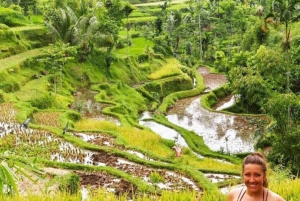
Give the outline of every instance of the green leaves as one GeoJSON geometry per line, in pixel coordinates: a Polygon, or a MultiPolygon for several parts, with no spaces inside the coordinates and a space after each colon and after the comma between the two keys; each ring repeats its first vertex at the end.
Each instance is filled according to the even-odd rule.
{"type": "Polygon", "coordinates": [[[5,191],[4,193],[11,194],[18,192],[17,189],[17,187],[14,181],[17,177],[16,176],[7,165],[5,161],[2,161],[0,167],[0,187],[2,190],[0,193],[1,194],[5,191]]]}
{"type": "Polygon", "coordinates": [[[34,182],[32,178],[29,173],[32,173],[39,176],[46,174],[34,166],[34,163],[31,163],[29,159],[23,160],[18,158],[13,155],[4,155],[1,152],[0,157],[0,195],[3,194],[18,194],[18,190],[15,181],[19,179],[18,175],[17,174],[27,177],[29,179],[34,182]]]}
{"type": "Polygon", "coordinates": [[[128,3],[125,3],[123,7],[122,11],[127,19],[131,13],[135,10],[135,6],[134,8],[131,4],[128,3]]]}
{"type": "Polygon", "coordinates": [[[54,75],[55,94],[57,93],[57,89],[56,82],[57,82],[56,73],[59,72],[60,76],[60,82],[62,87],[62,73],[64,65],[70,60],[74,59],[74,57],[73,57],[76,53],[76,47],[74,46],[70,46],[69,44],[59,43],[55,43],[54,45],[50,45],[51,48],[44,52],[44,57],[38,60],[44,63],[46,68],[50,70],[54,73],[54,75]]]}

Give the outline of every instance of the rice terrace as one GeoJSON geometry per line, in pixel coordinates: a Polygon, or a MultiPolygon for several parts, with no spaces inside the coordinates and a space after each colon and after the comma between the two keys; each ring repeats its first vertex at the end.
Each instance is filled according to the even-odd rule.
{"type": "Polygon", "coordinates": [[[180,0],[157,1],[153,0],[0,0],[0,200],[7,201],[89,201],[96,200],[115,201],[119,200],[162,201],[188,200],[193,201],[225,201],[229,191],[237,186],[244,185],[241,173],[243,158],[250,153],[258,151],[268,159],[268,188],[288,201],[300,201],[300,134],[299,130],[300,104],[300,3],[296,0],[267,0],[263,1],[209,0],[188,1],[180,0]]]}

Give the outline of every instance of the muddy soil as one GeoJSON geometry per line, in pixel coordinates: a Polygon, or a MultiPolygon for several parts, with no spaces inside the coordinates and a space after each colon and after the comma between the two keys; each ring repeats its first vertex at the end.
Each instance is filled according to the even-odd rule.
{"type": "Polygon", "coordinates": [[[80,176],[80,180],[81,186],[85,187],[86,188],[90,188],[91,191],[96,190],[99,188],[104,188],[108,191],[115,192],[113,193],[117,196],[126,195],[130,198],[134,197],[132,196],[138,193],[137,189],[134,185],[127,181],[121,178],[118,178],[104,172],[96,173],[76,172],[75,173],[80,176]]]}
{"type": "Polygon", "coordinates": [[[113,122],[117,124],[118,125],[120,124],[119,120],[111,116],[104,115],[101,111],[105,108],[110,106],[112,105],[101,103],[95,101],[94,97],[98,92],[90,90],[89,88],[82,88],[77,91],[77,92],[73,94],[75,100],[69,107],[74,110],[78,111],[82,115],[88,118],[102,120],[108,120],[113,122]]]}
{"type": "Polygon", "coordinates": [[[196,70],[203,76],[204,80],[204,83],[206,87],[206,90],[204,91],[210,91],[218,87],[227,82],[227,80],[226,76],[219,74],[212,74],[208,68],[204,67],[200,67],[196,70]]]}

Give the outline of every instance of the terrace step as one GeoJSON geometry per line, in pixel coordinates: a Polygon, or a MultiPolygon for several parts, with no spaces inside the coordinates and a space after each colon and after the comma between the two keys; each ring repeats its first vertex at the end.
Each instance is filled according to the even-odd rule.
{"type": "Polygon", "coordinates": [[[31,58],[36,56],[41,55],[43,54],[43,50],[45,50],[50,47],[47,46],[47,47],[38,48],[30,50],[29,50],[25,52],[8,57],[1,59],[0,60],[1,65],[0,66],[0,71],[2,71],[11,68],[17,64],[21,64],[20,63],[25,61],[26,59],[31,58]]]}

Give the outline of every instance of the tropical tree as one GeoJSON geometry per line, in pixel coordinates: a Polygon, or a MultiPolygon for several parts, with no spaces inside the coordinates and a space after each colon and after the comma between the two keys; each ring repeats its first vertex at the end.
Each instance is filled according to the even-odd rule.
{"type": "Polygon", "coordinates": [[[248,59],[247,66],[251,68],[256,71],[256,73],[261,75],[265,81],[267,83],[268,83],[272,90],[277,92],[284,93],[287,89],[287,81],[285,76],[287,69],[285,63],[285,58],[281,51],[276,50],[263,46],[259,46],[261,47],[257,50],[256,54],[248,59]]]}
{"type": "Polygon", "coordinates": [[[214,24],[218,24],[218,28],[221,24],[216,17],[216,8],[214,2],[210,1],[211,2],[204,3],[200,1],[196,1],[196,6],[194,10],[188,9],[193,13],[195,25],[194,29],[196,46],[199,46],[198,50],[199,48],[198,54],[200,58],[200,59],[204,61],[206,57],[206,53],[210,45],[212,44],[216,37],[220,38],[226,34],[221,34],[218,37],[216,33],[218,32],[217,28],[214,24]]]}
{"type": "Polygon", "coordinates": [[[292,170],[292,173],[297,174],[299,173],[300,167],[299,163],[300,161],[300,132],[299,130],[300,106],[298,98],[295,94],[291,93],[287,93],[283,94],[276,94],[268,101],[266,105],[266,109],[269,115],[276,120],[275,125],[273,125],[271,131],[275,134],[272,140],[272,149],[269,155],[269,160],[275,163],[275,164],[279,163],[284,166],[292,170]],[[288,113],[285,111],[289,111],[288,113]]]}
{"type": "Polygon", "coordinates": [[[167,11],[168,3],[166,0],[163,4],[159,4],[159,6],[161,9],[161,14],[164,18],[167,14],[167,11]]]}
{"type": "Polygon", "coordinates": [[[247,112],[257,113],[258,111],[263,112],[262,109],[266,101],[270,96],[271,91],[268,85],[264,80],[262,76],[254,70],[250,68],[240,67],[235,67],[230,71],[229,78],[232,84],[233,94],[236,95],[238,104],[242,106],[240,107],[247,109],[242,112],[247,112]]]}
{"type": "MultiPolygon", "coordinates": [[[[291,93],[290,88],[290,84],[291,66],[289,50],[291,49],[291,45],[290,36],[291,35],[289,26],[292,21],[296,19],[300,16],[300,2],[297,0],[274,0],[272,3],[272,12],[274,19],[278,21],[279,23],[283,23],[285,28],[285,38],[282,44],[282,47],[285,52],[285,56],[286,80],[287,85],[286,92],[287,94],[291,93]]],[[[286,113],[287,111],[288,118],[291,116],[290,111],[291,113],[291,109],[292,108],[288,107],[286,113]]]]}
{"type": "Polygon", "coordinates": [[[293,39],[291,47],[291,50],[289,51],[291,59],[290,62],[292,66],[292,67],[290,70],[290,89],[295,93],[299,93],[300,91],[300,35],[299,35],[293,39]]]}
{"type": "Polygon", "coordinates": [[[54,91],[56,95],[57,93],[57,74],[59,74],[60,82],[60,86],[62,87],[63,78],[62,77],[64,65],[70,60],[72,60],[75,58],[73,57],[76,53],[76,48],[64,43],[58,43],[58,42],[53,45],[51,45],[49,49],[44,52],[44,54],[43,58],[39,59],[39,61],[45,64],[46,69],[48,69],[54,75],[53,79],[54,85],[54,91]]]}
{"type": "Polygon", "coordinates": [[[111,20],[104,16],[99,21],[97,16],[81,16],[74,26],[72,30],[72,34],[71,44],[80,46],[80,60],[82,63],[85,59],[85,57],[88,53],[92,53],[94,46],[99,47],[108,47],[108,53],[112,49],[115,39],[117,38],[118,28],[111,20]]]}
{"type": "Polygon", "coordinates": [[[20,0],[19,5],[20,6],[23,8],[24,14],[26,17],[28,14],[29,8],[30,6],[35,7],[36,7],[37,1],[38,0],[20,0]]]}
{"type": "Polygon", "coordinates": [[[298,18],[300,15],[300,2],[297,0],[274,0],[272,3],[272,9],[271,11],[274,17],[274,19],[280,23],[283,23],[285,27],[285,39],[282,45],[283,49],[288,51],[290,48],[290,30],[289,26],[291,22],[298,18]]]}
{"type": "Polygon", "coordinates": [[[167,16],[167,18],[165,24],[165,30],[167,31],[170,41],[169,40],[171,46],[171,43],[174,43],[172,44],[173,50],[173,52],[176,52],[179,46],[180,38],[180,31],[176,31],[176,30],[179,26],[181,23],[182,17],[181,19],[181,14],[176,10],[171,10],[167,16]]]}
{"type": "Polygon", "coordinates": [[[157,36],[161,34],[163,30],[163,24],[166,18],[167,12],[168,3],[166,0],[163,4],[159,4],[159,6],[161,9],[161,10],[154,23],[155,25],[155,32],[157,36]]]}
{"type": "Polygon", "coordinates": [[[197,36],[199,36],[198,41],[197,39],[199,46],[199,53],[200,59],[201,61],[203,56],[202,39],[202,29],[201,18],[202,20],[201,16],[204,9],[203,8],[203,2],[202,2],[199,0],[197,2],[196,10],[197,10],[198,21],[195,23],[199,26],[195,27],[198,32],[197,36]]]}
{"type": "Polygon", "coordinates": [[[133,11],[135,9],[131,4],[127,3],[125,3],[123,8],[122,11],[124,14],[126,18],[126,34],[127,38],[126,36],[127,40],[127,59],[129,56],[129,45],[130,47],[129,35],[130,25],[128,21],[129,16],[133,11]]]}
{"type": "Polygon", "coordinates": [[[107,13],[108,17],[114,21],[118,27],[121,27],[123,24],[122,20],[124,17],[124,13],[122,13],[122,9],[124,8],[121,1],[119,0],[105,0],[104,3],[105,8],[107,9],[107,13]]]}
{"type": "Polygon", "coordinates": [[[236,67],[232,69],[229,73],[229,79],[232,85],[233,93],[239,96],[240,103],[243,107],[248,108],[252,111],[260,111],[264,113],[266,112],[265,105],[272,95],[274,93],[285,93],[287,85],[287,81],[285,78],[286,69],[285,62],[283,54],[277,51],[261,46],[257,51],[255,55],[247,59],[247,67],[236,67]]]}

